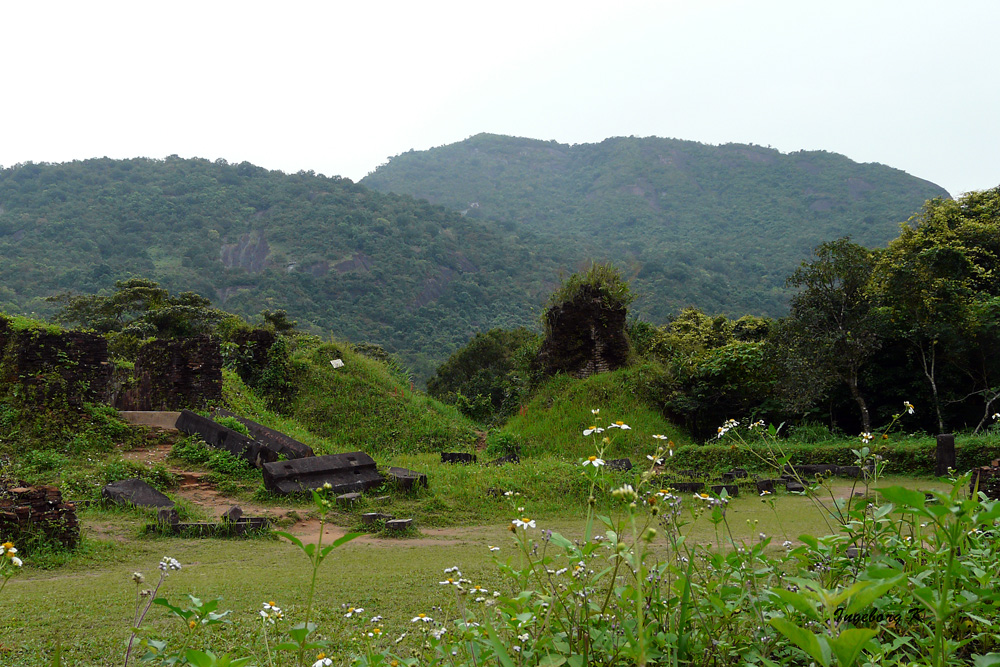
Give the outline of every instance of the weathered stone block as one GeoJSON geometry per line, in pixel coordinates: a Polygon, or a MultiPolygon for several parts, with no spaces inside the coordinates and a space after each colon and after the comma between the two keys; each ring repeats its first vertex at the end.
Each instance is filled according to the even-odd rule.
{"type": "Polygon", "coordinates": [[[140,479],[134,478],[133,479],[121,480],[110,483],[102,489],[102,497],[119,504],[130,504],[147,507],[170,508],[174,507],[174,502],[165,495],[140,479]]]}
{"type": "Polygon", "coordinates": [[[390,467],[387,472],[388,480],[401,490],[407,490],[412,489],[418,486],[428,487],[428,479],[426,474],[416,472],[408,469],[396,467],[390,467]]]}
{"type": "Polygon", "coordinates": [[[469,464],[477,462],[477,458],[474,454],[464,453],[453,453],[441,452],[441,463],[452,463],[469,464]]]}
{"type": "Polygon", "coordinates": [[[413,526],[413,519],[395,519],[393,520],[386,521],[385,526],[388,531],[403,531],[413,526]]]}
{"type": "Polygon", "coordinates": [[[234,506],[221,515],[221,520],[225,523],[235,523],[241,520],[243,516],[243,510],[238,506],[234,506]]]}
{"type": "Polygon", "coordinates": [[[208,418],[200,416],[189,410],[183,410],[176,424],[177,429],[190,435],[196,435],[213,447],[225,450],[259,468],[265,463],[276,461],[278,457],[278,453],[270,450],[244,435],[223,426],[208,418]]]}
{"type": "Polygon", "coordinates": [[[362,500],[362,493],[352,492],[336,496],[336,500],[339,506],[349,507],[362,500]]]}
{"type": "Polygon", "coordinates": [[[361,515],[361,522],[366,525],[371,525],[381,521],[389,521],[395,519],[392,515],[376,512],[366,513],[361,515]]]}
{"type": "Polygon", "coordinates": [[[375,462],[372,458],[363,452],[353,452],[265,463],[262,468],[265,487],[272,492],[284,494],[306,491],[320,488],[329,482],[334,493],[360,492],[380,486],[384,481],[383,477],[378,473],[375,462]]]}
{"type": "Polygon", "coordinates": [[[223,409],[216,409],[215,414],[221,416],[231,417],[236,419],[245,426],[254,440],[263,446],[288,459],[295,459],[315,456],[313,450],[308,446],[279,431],[269,428],[249,419],[245,418],[223,409]]]}

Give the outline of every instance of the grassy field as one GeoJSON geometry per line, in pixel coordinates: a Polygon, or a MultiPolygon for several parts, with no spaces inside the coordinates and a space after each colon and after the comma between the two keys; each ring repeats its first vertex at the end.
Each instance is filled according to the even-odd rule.
{"type": "MultiPolygon", "coordinates": [[[[204,599],[223,597],[222,609],[232,609],[232,624],[213,629],[208,644],[218,650],[237,650],[264,658],[259,611],[263,602],[274,601],[293,623],[300,619],[308,589],[310,570],[302,553],[288,543],[275,539],[185,539],[138,535],[139,526],[146,518],[136,513],[87,510],[83,512],[85,541],[78,553],[59,567],[44,572],[29,566],[2,592],[6,611],[0,618],[0,654],[4,663],[23,666],[48,665],[56,645],[63,648],[63,665],[120,665],[134,608],[136,588],[129,577],[136,570],[155,580],[156,565],[164,554],[180,560],[184,568],[170,576],[160,593],[176,604],[189,592],[204,599]]],[[[366,616],[383,615],[387,642],[412,629],[411,618],[420,611],[438,618],[455,616],[456,599],[451,588],[439,584],[445,567],[458,566],[466,578],[489,589],[511,593],[494,560],[517,559],[508,525],[516,510],[504,506],[496,510],[495,522],[446,528],[424,527],[416,537],[402,540],[367,536],[337,549],[319,572],[316,619],[324,636],[333,640],[338,660],[350,653],[361,624],[344,616],[344,606],[364,607],[366,616]],[[490,553],[489,546],[501,546],[500,552],[490,553]]],[[[755,496],[732,498],[726,516],[736,542],[756,542],[762,533],[773,538],[772,548],[803,533],[826,534],[826,523],[817,509],[804,497],[776,493],[772,506],[755,496]]],[[[577,538],[583,533],[583,503],[570,502],[559,513],[552,507],[538,516],[534,538],[539,539],[546,528],[577,538]]],[[[689,539],[702,543],[725,543],[726,536],[702,516],[684,529],[689,539]]],[[[178,638],[180,626],[155,606],[146,623],[154,636],[178,638]]],[[[947,487],[938,481],[890,477],[883,482],[924,489],[947,487]]],[[[841,480],[834,485],[834,496],[846,496],[850,491],[849,481],[841,480]]],[[[530,490],[513,501],[533,507],[530,490]]],[[[455,497],[455,506],[461,506],[461,495],[455,497]]],[[[341,534],[348,525],[332,529],[341,534]]]]}

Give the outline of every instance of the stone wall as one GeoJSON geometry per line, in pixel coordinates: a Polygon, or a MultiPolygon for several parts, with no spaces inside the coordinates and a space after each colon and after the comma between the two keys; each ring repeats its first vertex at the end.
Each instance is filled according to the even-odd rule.
{"type": "Polygon", "coordinates": [[[624,307],[610,307],[606,305],[599,290],[585,286],[574,300],[551,307],[545,314],[547,334],[538,355],[538,361],[546,374],[566,373],[578,378],[584,378],[596,373],[608,372],[623,367],[628,360],[629,346],[625,331],[626,311],[624,307]]]}
{"type": "Polygon", "coordinates": [[[156,410],[203,409],[221,401],[222,391],[222,359],[219,342],[210,336],[199,336],[183,339],[151,341],[140,348],[134,368],[134,384],[116,398],[115,407],[121,410],[139,411],[156,410]]]}
{"type": "Polygon", "coordinates": [[[0,489],[0,537],[4,541],[11,540],[16,543],[23,540],[26,536],[40,532],[69,548],[76,547],[80,537],[79,528],[75,507],[72,503],[64,503],[60,492],[57,488],[49,486],[38,487],[17,487],[0,489]]]}
{"type": "Polygon", "coordinates": [[[6,321],[0,319],[0,367],[3,381],[20,384],[34,400],[47,401],[63,397],[72,405],[78,405],[86,401],[100,401],[106,396],[112,372],[106,339],[100,335],[75,331],[58,333],[40,329],[12,330],[6,321]]]}

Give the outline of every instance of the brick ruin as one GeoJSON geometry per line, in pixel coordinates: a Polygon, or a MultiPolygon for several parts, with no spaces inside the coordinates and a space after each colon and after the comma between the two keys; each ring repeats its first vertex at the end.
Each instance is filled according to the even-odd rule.
{"type": "Polygon", "coordinates": [[[80,534],[75,507],[72,503],[64,503],[60,491],[51,485],[37,487],[16,487],[0,489],[0,538],[18,543],[39,531],[50,539],[58,541],[68,548],[74,548],[79,541],[80,534]]]}
{"type": "Polygon", "coordinates": [[[615,370],[626,365],[629,351],[629,345],[625,332],[627,308],[607,306],[599,290],[585,285],[572,301],[552,306],[545,314],[547,334],[538,355],[538,361],[547,374],[563,372],[577,378],[584,378],[594,374],[615,370]]]}
{"type": "Polygon", "coordinates": [[[101,401],[107,394],[113,368],[108,358],[107,340],[100,335],[75,331],[56,333],[41,329],[14,330],[6,319],[0,317],[0,381],[19,385],[38,400],[45,401],[63,397],[72,405],[79,405],[86,401],[101,401]]]}
{"type": "Polygon", "coordinates": [[[169,340],[155,340],[145,344],[139,349],[133,375],[134,383],[113,400],[116,408],[130,411],[175,410],[182,407],[200,409],[221,401],[222,377],[222,358],[218,341],[210,336],[198,336],[190,338],[169,340]]]}

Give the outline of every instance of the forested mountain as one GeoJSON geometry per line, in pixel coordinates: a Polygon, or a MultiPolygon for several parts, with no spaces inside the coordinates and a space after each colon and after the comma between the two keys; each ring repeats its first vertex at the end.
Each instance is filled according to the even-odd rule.
{"type": "Polygon", "coordinates": [[[421,380],[479,329],[522,326],[537,317],[533,310],[551,290],[559,274],[558,251],[531,237],[519,238],[493,225],[405,196],[383,194],[347,180],[302,172],[291,175],[243,164],[170,157],[166,159],[92,160],[62,164],[26,164],[0,170],[0,310],[51,315],[59,305],[45,302],[44,297],[65,292],[96,293],[131,275],[156,280],[173,292],[193,290],[229,311],[252,317],[263,309],[284,309],[306,330],[332,333],[342,340],[378,343],[399,354],[421,380]]]}
{"type": "Polygon", "coordinates": [[[400,355],[421,381],[477,331],[538,325],[538,309],[564,271],[572,273],[590,259],[617,262],[639,296],[634,311],[658,324],[688,304],[712,312],[780,315],[788,310],[784,280],[817,244],[847,234],[866,246],[885,243],[927,198],[947,195],[942,189],[888,167],[858,164],[828,152],[785,154],[756,146],[711,146],[666,139],[610,139],[600,144],[573,146],[481,134],[457,145],[396,157],[364,181],[375,188],[417,195],[383,193],[338,177],[270,171],[252,165],[182,158],[80,161],[63,164],[24,164],[0,170],[0,310],[51,315],[58,306],[43,299],[62,292],[93,293],[112,288],[114,282],[134,275],[155,280],[174,293],[193,290],[228,310],[250,317],[264,309],[283,309],[305,329],[356,342],[375,342],[400,355]]]}
{"type": "Polygon", "coordinates": [[[612,138],[597,144],[570,145],[482,133],[457,144],[395,156],[361,182],[380,191],[408,194],[464,212],[467,217],[497,220],[502,230],[522,229],[557,238],[580,257],[617,262],[639,296],[634,308],[652,322],[662,322],[682,306],[693,305],[709,313],[782,315],[788,310],[784,280],[820,243],[848,235],[864,246],[881,246],[899,234],[899,224],[918,211],[926,199],[949,196],[942,188],[887,166],[855,163],[842,155],[819,151],[784,154],[761,146],[732,144],[719,146],[662,138],[612,138]]]}

